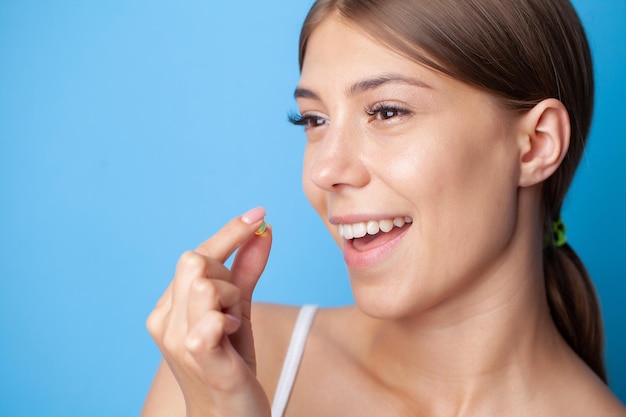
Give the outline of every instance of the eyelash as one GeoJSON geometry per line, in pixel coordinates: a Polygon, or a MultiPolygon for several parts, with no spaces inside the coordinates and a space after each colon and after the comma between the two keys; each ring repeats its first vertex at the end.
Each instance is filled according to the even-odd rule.
{"type": "Polygon", "coordinates": [[[408,111],[398,106],[385,103],[379,103],[371,107],[365,107],[365,113],[370,116],[376,116],[377,121],[385,122],[395,117],[399,117],[404,116],[409,114],[408,111]],[[392,113],[391,117],[388,113],[392,113]]]}
{"type": "MultiPolygon", "coordinates": [[[[364,110],[369,117],[376,116],[376,120],[384,123],[393,118],[409,115],[409,112],[405,109],[398,106],[385,103],[379,103],[371,107],[366,107],[364,110]]],[[[296,113],[290,113],[288,116],[288,121],[294,125],[299,126],[304,126],[305,129],[318,127],[328,123],[328,120],[318,116],[310,115],[303,115],[296,113]]]]}
{"type": "Polygon", "coordinates": [[[303,115],[296,113],[290,113],[288,116],[288,121],[294,125],[299,126],[304,126],[306,130],[308,128],[313,128],[321,126],[324,124],[328,123],[328,121],[322,117],[311,115],[303,115]],[[318,123],[321,121],[323,123],[318,123]]]}

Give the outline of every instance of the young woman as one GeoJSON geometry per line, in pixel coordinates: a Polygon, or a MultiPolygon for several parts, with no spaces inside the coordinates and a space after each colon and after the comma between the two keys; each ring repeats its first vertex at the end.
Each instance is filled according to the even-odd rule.
{"type": "Polygon", "coordinates": [[[148,319],[148,328],[165,357],[143,408],[143,416],[596,416],[626,416],[626,410],[606,386],[602,355],[602,332],[597,303],[588,275],[561,233],[560,207],[583,150],[592,115],[593,81],[590,54],[580,21],[568,0],[318,0],[303,25],[300,47],[301,79],[295,93],[300,112],[292,121],[304,127],[307,137],[302,181],[308,198],[344,253],[356,306],[320,310],[269,305],[251,305],[252,292],[269,256],[272,230],[265,227],[262,207],[236,218],[198,248],[182,255],[173,281],[148,319]],[[237,249],[237,254],[230,271],[222,263],[237,249]]]}

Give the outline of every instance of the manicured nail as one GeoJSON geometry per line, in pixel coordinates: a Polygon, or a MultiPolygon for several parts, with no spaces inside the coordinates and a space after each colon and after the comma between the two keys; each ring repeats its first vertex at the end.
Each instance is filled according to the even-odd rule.
{"type": "Polygon", "coordinates": [[[265,208],[261,207],[257,207],[250,210],[241,216],[241,220],[245,223],[248,224],[253,224],[264,218],[266,214],[265,208]]]}
{"type": "Polygon", "coordinates": [[[241,324],[241,320],[237,317],[233,315],[227,313],[226,312],[225,317],[233,323],[238,326],[241,324]]]}
{"type": "Polygon", "coordinates": [[[239,329],[241,325],[241,320],[238,318],[230,314],[225,314],[225,318],[227,319],[227,322],[224,329],[225,333],[229,335],[234,333],[239,330],[239,329]]]}

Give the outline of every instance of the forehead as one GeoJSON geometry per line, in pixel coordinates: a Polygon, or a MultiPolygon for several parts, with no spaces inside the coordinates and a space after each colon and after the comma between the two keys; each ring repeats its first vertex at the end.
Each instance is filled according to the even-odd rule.
{"type": "Polygon", "coordinates": [[[352,96],[351,92],[358,91],[360,85],[391,78],[411,81],[403,83],[426,87],[441,103],[456,104],[472,101],[479,103],[481,107],[485,105],[504,116],[511,116],[498,98],[488,92],[454,78],[424,65],[406,56],[385,44],[354,24],[349,23],[337,16],[329,16],[314,29],[309,38],[302,68],[300,81],[296,91],[296,99],[299,92],[314,93],[309,98],[318,99],[320,95],[343,93],[348,97],[352,96]]]}
{"type": "Polygon", "coordinates": [[[331,16],[320,23],[312,33],[307,43],[307,48],[302,71],[303,75],[313,70],[336,67],[342,65],[359,64],[359,67],[352,67],[353,72],[372,67],[379,69],[383,66],[410,66],[414,63],[381,43],[376,41],[364,31],[340,18],[331,16]]]}
{"type": "Polygon", "coordinates": [[[375,39],[363,30],[336,16],[331,16],[320,23],[308,39],[306,52],[303,62],[301,75],[300,86],[305,88],[319,85],[330,86],[331,84],[350,83],[390,74],[396,76],[414,80],[434,88],[442,84],[444,78],[448,77],[410,59],[379,41],[375,39]]]}

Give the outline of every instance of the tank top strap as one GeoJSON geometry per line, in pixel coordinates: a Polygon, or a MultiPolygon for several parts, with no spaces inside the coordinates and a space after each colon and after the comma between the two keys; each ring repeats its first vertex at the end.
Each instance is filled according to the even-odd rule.
{"type": "Polygon", "coordinates": [[[294,384],[295,379],[303,354],[306,341],[318,307],[314,305],[304,305],[300,310],[295,324],[286,356],[282,368],[272,406],[272,417],[282,417],[294,384]]]}

